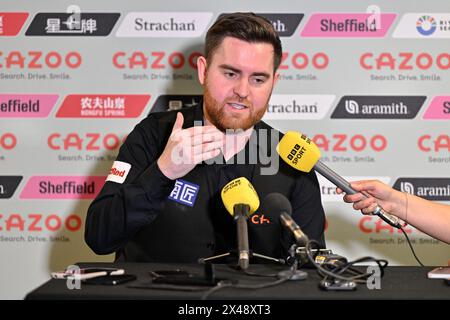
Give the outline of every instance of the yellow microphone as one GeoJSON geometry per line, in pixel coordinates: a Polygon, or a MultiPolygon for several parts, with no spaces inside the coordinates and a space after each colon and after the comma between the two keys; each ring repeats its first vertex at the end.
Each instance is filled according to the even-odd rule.
{"type": "MultiPolygon", "coordinates": [[[[298,132],[292,131],[288,131],[279,142],[276,149],[281,158],[288,164],[295,169],[304,172],[309,172],[313,169],[315,170],[338,187],[348,194],[355,194],[359,193],[351,187],[349,182],[335,172],[319,160],[320,158],[320,151],[313,141],[306,136],[298,132]]],[[[402,228],[398,218],[385,212],[378,204],[376,209],[371,213],[378,216],[390,225],[397,228],[402,228]]],[[[362,194],[367,198],[367,194],[362,194]]]]}
{"type": "Polygon", "coordinates": [[[231,181],[222,188],[221,197],[225,207],[229,213],[233,216],[237,224],[237,236],[239,256],[239,267],[244,270],[248,268],[250,254],[248,240],[248,235],[247,218],[258,209],[260,203],[259,198],[252,184],[244,177],[240,177],[231,181]]]}

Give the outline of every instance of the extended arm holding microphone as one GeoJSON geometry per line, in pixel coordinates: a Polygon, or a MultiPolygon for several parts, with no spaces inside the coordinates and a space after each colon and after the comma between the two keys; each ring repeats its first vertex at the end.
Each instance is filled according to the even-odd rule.
{"type": "MultiPolygon", "coordinates": [[[[338,187],[348,194],[359,193],[351,187],[349,182],[332,170],[319,160],[320,156],[320,151],[313,141],[297,132],[293,131],[288,131],[280,141],[277,147],[277,151],[282,159],[292,167],[303,172],[308,172],[312,169],[315,170],[338,187]]],[[[396,228],[401,228],[400,220],[397,217],[385,212],[378,204],[376,209],[371,213],[378,216],[388,224],[396,228]]],[[[363,193],[366,198],[368,196],[363,193]]]]}

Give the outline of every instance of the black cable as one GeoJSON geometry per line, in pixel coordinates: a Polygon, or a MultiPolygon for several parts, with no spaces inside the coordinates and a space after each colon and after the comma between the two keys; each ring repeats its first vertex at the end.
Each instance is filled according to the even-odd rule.
{"type": "Polygon", "coordinates": [[[206,300],[209,296],[218,291],[225,288],[247,289],[259,289],[266,288],[278,285],[287,281],[291,277],[285,277],[274,281],[261,284],[251,285],[226,283],[222,283],[220,282],[214,287],[210,289],[202,295],[201,300],[206,300]]]}
{"type": "Polygon", "coordinates": [[[315,257],[319,252],[318,250],[315,256],[313,256],[312,249],[313,244],[319,249],[320,245],[316,240],[311,240],[306,243],[305,248],[307,256],[311,263],[316,267],[319,274],[325,279],[331,278],[335,280],[351,281],[359,283],[366,283],[368,278],[373,275],[370,273],[364,273],[352,268],[355,264],[363,262],[375,262],[378,266],[381,272],[381,278],[384,274],[384,269],[387,265],[389,261],[382,259],[377,259],[370,257],[365,257],[352,261],[345,263],[333,263],[325,262],[321,264],[317,263],[315,257]],[[345,272],[346,273],[354,274],[351,276],[345,276],[345,272]]]}
{"type": "Polygon", "coordinates": [[[424,265],[418,258],[413,247],[407,234],[403,228],[401,226],[400,228],[406,238],[408,244],[412,252],[414,257],[419,264],[420,266],[424,266],[424,265]]]}

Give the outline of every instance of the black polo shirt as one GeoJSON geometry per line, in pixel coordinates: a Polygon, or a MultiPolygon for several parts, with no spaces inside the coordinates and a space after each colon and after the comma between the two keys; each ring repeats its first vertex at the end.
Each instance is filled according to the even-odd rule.
{"type": "MultiPolygon", "coordinates": [[[[235,221],[223,206],[220,193],[224,185],[237,177],[246,177],[253,185],[261,200],[269,193],[276,192],[283,194],[290,200],[293,208],[293,218],[310,238],[318,241],[325,247],[324,234],[325,218],[318,181],[314,172],[304,173],[294,170],[277,157],[275,147],[282,135],[262,121],[254,126],[254,134],[243,150],[225,163],[223,155],[219,155],[214,164],[201,163],[186,175],[174,181],[164,176],[157,166],[156,161],[164,149],[176,118],[176,111],[151,114],[134,128],[122,146],[116,160],[131,165],[123,182],[106,181],[105,185],[89,208],[86,221],[85,240],[92,250],[98,254],[117,253],[121,260],[149,262],[195,262],[200,258],[235,251],[237,246],[235,221]],[[274,175],[263,174],[271,165],[267,159],[271,156],[277,159],[279,168],[274,175]]],[[[278,258],[284,258],[293,239],[288,230],[281,226],[277,213],[256,211],[248,220],[250,251],[278,258]]],[[[184,116],[184,129],[203,121],[203,109],[201,105],[180,110],[184,116]]]]}

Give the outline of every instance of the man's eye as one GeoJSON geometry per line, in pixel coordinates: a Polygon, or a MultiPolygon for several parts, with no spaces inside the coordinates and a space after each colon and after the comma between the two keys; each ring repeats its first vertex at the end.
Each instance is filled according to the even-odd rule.
{"type": "Polygon", "coordinates": [[[227,78],[232,78],[236,76],[237,75],[233,72],[226,72],[224,73],[227,78]]]}
{"type": "Polygon", "coordinates": [[[255,84],[263,84],[265,82],[265,78],[254,78],[253,81],[255,84]]]}

